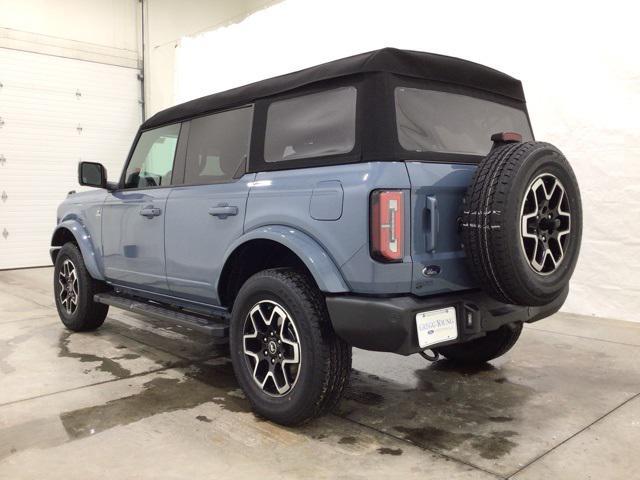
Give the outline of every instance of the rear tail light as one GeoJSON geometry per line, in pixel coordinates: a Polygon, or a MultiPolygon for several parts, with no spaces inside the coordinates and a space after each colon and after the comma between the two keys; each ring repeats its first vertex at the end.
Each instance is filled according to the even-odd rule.
{"type": "Polygon", "coordinates": [[[371,198],[371,253],[372,257],[380,261],[387,262],[397,262],[401,261],[404,255],[404,192],[396,190],[377,190],[372,193],[371,198]]]}

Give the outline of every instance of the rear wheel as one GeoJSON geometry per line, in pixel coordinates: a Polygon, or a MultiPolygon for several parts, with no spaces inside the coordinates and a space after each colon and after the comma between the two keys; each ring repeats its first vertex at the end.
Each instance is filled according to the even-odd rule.
{"type": "Polygon", "coordinates": [[[94,294],[105,290],[105,285],[101,282],[95,280],[88,274],[81,252],[74,243],[69,242],[63,246],[57,256],[54,268],[54,291],[56,306],[61,320],[68,329],[75,331],[86,331],[98,329],[105,320],[108,310],[108,306],[93,301],[94,294]]]}
{"type": "Polygon", "coordinates": [[[238,381],[257,414],[284,425],[297,425],[318,416],[333,408],[338,401],[347,383],[351,367],[351,348],[333,332],[324,301],[316,286],[305,275],[289,269],[271,269],[257,273],[247,280],[240,290],[234,303],[230,337],[230,347],[234,370],[238,381]]]}
{"type": "Polygon", "coordinates": [[[435,351],[453,362],[466,365],[475,365],[483,363],[496,358],[505,354],[514,346],[521,334],[523,326],[521,322],[516,324],[505,325],[497,330],[489,332],[483,337],[468,342],[441,347],[435,351]]]}

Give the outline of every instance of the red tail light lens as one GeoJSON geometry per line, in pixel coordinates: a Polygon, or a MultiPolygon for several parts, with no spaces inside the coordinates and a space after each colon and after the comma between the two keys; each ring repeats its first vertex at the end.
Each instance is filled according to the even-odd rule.
{"type": "Polygon", "coordinates": [[[371,198],[371,253],[372,257],[380,261],[387,262],[396,262],[401,261],[404,255],[404,192],[395,190],[377,190],[372,193],[371,198]]]}

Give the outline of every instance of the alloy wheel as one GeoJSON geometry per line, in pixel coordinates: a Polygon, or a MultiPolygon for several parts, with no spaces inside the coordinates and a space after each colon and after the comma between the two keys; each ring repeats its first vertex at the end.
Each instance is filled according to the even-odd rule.
{"type": "Polygon", "coordinates": [[[563,261],[568,244],[571,227],[571,217],[569,201],[564,187],[557,177],[548,173],[537,176],[530,184],[526,192],[521,209],[521,244],[530,266],[535,272],[541,275],[548,275],[554,272],[563,261]]]}
{"type": "Polygon", "coordinates": [[[59,299],[61,305],[65,310],[68,315],[72,315],[77,310],[79,294],[79,283],[76,268],[72,261],[69,259],[65,259],[60,269],[58,277],[58,281],[60,285],[59,299]]]}
{"type": "Polygon", "coordinates": [[[279,304],[270,300],[263,300],[253,306],[245,319],[243,330],[243,352],[255,382],[261,390],[269,395],[279,397],[288,394],[294,387],[299,375],[301,364],[301,352],[299,336],[294,321],[287,311],[279,304]]]}

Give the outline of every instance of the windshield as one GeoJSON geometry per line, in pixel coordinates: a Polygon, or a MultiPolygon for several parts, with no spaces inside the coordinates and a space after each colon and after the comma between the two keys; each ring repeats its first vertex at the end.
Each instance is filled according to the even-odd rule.
{"type": "Polygon", "coordinates": [[[491,134],[508,131],[520,133],[525,141],[533,140],[533,137],[526,114],[522,110],[490,101],[468,96],[446,92],[402,87],[397,87],[395,91],[395,101],[398,136],[400,144],[405,150],[417,152],[438,152],[479,155],[486,155],[492,147],[491,134]]]}

